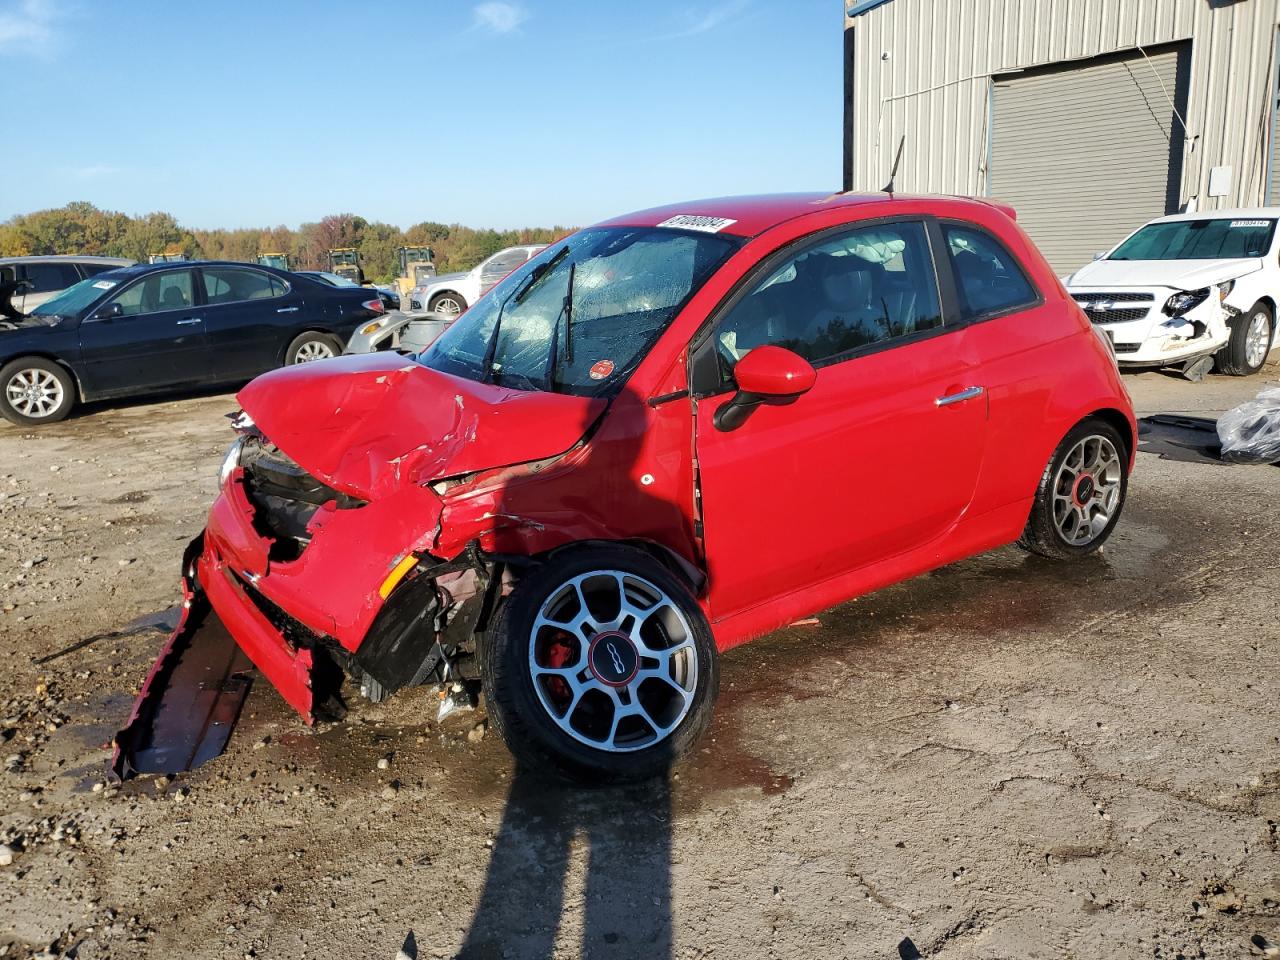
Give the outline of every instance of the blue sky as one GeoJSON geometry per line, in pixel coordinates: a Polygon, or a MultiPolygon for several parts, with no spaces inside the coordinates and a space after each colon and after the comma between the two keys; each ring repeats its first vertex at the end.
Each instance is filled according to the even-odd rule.
{"type": "Polygon", "coordinates": [[[164,209],[190,227],[293,225],[338,211],[406,226],[424,219],[480,226],[579,225],[653,204],[733,193],[839,188],[841,157],[841,4],[835,0],[484,0],[350,0],[224,0],[218,3],[143,0],[0,0],[0,74],[10,108],[0,162],[0,218],[81,199],[132,214],[164,209]]]}

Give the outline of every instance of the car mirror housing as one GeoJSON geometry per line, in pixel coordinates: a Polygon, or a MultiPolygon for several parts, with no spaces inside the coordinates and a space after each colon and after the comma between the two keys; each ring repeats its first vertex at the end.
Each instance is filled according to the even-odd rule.
{"type": "Polygon", "coordinates": [[[739,388],[733,398],[719,409],[715,416],[715,426],[726,433],[740,427],[757,407],[763,404],[779,406],[793,403],[816,384],[816,371],[804,358],[792,351],[775,345],[765,345],[751,350],[735,365],[734,376],[739,388]]]}
{"type": "Polygon", "coordinates": [[[113,302],[97,309],[92,315],[92,319],[97,320],[108,320],[117,318],[123,316],[123,310],[119,302],[113,302]]]}

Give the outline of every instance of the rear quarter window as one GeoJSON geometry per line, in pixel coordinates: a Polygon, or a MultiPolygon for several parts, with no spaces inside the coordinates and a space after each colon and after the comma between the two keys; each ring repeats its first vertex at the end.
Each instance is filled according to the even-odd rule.
{"type": "Polygon", "coordinates": [[[954,223],[943,223],[942,227],[960,301],[962,319],[966,321],[990,317],[1032,307],[1039,302],[1040,296],[1029,280],[1025,270],[1015,256],[993,235],[981,229],[954,223]]]}

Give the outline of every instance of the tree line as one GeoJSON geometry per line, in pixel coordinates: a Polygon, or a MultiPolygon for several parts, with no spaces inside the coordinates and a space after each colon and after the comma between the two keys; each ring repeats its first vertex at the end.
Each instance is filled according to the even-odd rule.
{"type": "Polygon", "coordinates": [[[0,256],[75,254],[127,257],[144,263],[152,254],[185,254],[194,259],[215,259],[255,262],[261,254],[286,253],[293,269],[328,269],[327,250],[338,248],[357,248],[368,280],[387,282],[399,274],[398,251],[401,246],[427,246],[433,249],[439,273],[469,269],[491,254],[513,244],[548,243],[572,231],[567,227],[535,228],[501,231],[430,222],[417,223],[407,230],[347,213],[330,215],[294,229],[285,226],[206,230],[185,228],[169,213],[157,212],[136,216],[100,209],[88,202],[71,202],[64,207],[18,215],[0,224],[0,256]]]}

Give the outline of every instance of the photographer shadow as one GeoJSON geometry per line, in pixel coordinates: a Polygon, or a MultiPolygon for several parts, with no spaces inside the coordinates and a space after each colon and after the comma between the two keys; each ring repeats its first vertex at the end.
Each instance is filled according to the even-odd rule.
{"type": "Polygon", "coordinates": [[[641,784],[597,789],[556,781],[538,771],[517,766],[474,918],[458,956],[462,960],[537,960],[554,957],[562,918],[579,907],[567,898],[567,885],[574,868],[574,846],[585,846],[585,874],[581,904],[581,944],[570,954],[587,958],[644,958],[658,960],[672,956],[671,864],[671,805],[669,780],[666,775],[641,784]]]}

